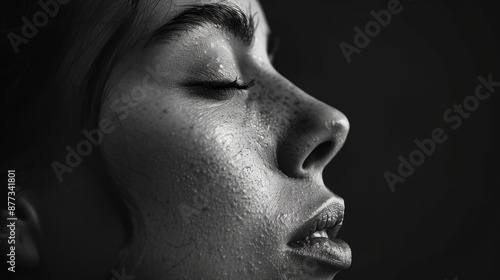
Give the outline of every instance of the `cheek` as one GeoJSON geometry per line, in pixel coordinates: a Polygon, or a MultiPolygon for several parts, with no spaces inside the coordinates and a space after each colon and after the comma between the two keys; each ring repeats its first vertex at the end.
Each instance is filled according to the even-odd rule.
{"type": "Polygon", "coordinates": [[[111,166],[132,190],[144,215],[151,221],[149,230],[155,235],[177,236],[200,239],[205,238],[212,244],[225,243],[224,236],[233,235],[237,232],[243,232],[238,236],[258,235],[259,231],[249,227],[260,227],[264,231],[269,223],[262,216],[273,216],[266,207],[276,203],[277,189],[273,189],[277,182],[276,176],[266,164],[265,149],[267,145],[262,133],[255,133],[255,126],[242,124],[255,122],[243,117],[243,113],[225,112],[219,107],[210,112],[179,100],[159,100],[136,109],[125,119],[121,120],[117,125],[118,129],[104,138],[103,151],[111,166]],[[243,220],[249,223],[243,226],[243,220]]]}
{"type": "MultiPolygon", "coordinates": [[[[189,255],[191,259],[185,263],[214,262],[211,267],[219,267],[221,261],[231,259],[259,263],[279,263],[284,257],[281,251],[284,244],[283,233],[291,230],[287,218],[282,217],[280,213],[290,213],[289,185],[284,181],[281,173],[276,170],[274,154],[277,131],[270,116],[264,118],[262,100],[235,100],[230,103],[215,107],[202,102],[194,102],[177,92],[161,98],[154,98],[130,110],[126,117],[115,121],[116,130],[105,135],[102,146],[104,155],[122,184],[129,189],[142,215],[147,236],[145,248],[149,255],[149,261],[160,267],[172,265],[189,255]],[[191,256],[192,252],[200,253],[191,256]]],[[[108,106],[102,109],[101,117],[112,118],[116,116],[108,106]]],[[[271,109],[274,102],[266,99],[271,109]]]]}

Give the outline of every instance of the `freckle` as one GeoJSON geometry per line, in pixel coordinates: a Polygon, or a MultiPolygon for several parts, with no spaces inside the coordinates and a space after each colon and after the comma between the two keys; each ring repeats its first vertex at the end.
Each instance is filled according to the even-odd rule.
{"type": "Polygon", "coordinates": [[[169,112],[165,109],[164,109],[161,111],[165,114],[167,114],[169,112]]]}

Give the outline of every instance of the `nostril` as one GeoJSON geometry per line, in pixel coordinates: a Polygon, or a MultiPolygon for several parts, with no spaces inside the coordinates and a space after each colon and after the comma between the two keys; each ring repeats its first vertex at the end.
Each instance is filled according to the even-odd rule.
{"type": "Polygon", "coordinates": [[[318,162],[322,163],[324,160],[328,158],[331,152],[334,148],[334,144],[333,141],[326,141],[317,146],[307,157],[304,161],[302,165],[303,170],[306,170],[314,166],[318,162]]]}

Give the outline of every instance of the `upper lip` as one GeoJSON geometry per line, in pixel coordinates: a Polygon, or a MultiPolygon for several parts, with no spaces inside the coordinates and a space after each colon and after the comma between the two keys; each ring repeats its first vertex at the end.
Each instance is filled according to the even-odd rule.
{"type": "Polygon", "coordinates": [[[313,233],[321,230],[325,230],[330,240],[335,239],[339,231],[343,221],[344,215],[344,204],[342,200],[337,197],[333,197],[327,201],[316,210],[312,214],[310,219],[294,232],[291,239],[290,244],[296,243],[304,240],[313,233]]]}

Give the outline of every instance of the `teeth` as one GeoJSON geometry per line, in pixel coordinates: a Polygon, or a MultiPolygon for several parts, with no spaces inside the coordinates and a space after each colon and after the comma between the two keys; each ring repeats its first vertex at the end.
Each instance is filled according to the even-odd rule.
{"type": "Polygon", "coordinates": [[[310,235],[307,239],[314,238],[328,238],[328,236],[325,230],[320,230],[322,231],[317,231],[310,235]]]}
{"type": "Polygon", "coordinates": [[[315,232],[309,236],[311,237],[309,238],[317,238],[322,237],[321,233],[319,232],[315,232]]]}
{"type": "Polygon", "coordinates": [[[317,224],[317,228],[325,228],[325,227],[327,224],[328,219],[323,219],[317,224]]]}
{"type": "Polygon", "coordinates": [[[307,245],[311,245],[313,241],[312,239],[317,238],[324,238],[329,239],[328,235],[326,231],[327,230],[321,230],[315,232],[304,239],[290,244],[293,247],[302,247],[307,245]]]}

